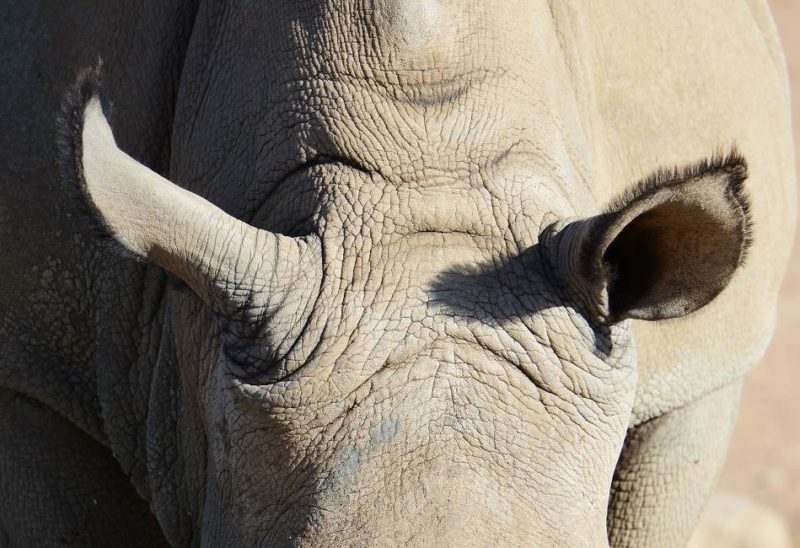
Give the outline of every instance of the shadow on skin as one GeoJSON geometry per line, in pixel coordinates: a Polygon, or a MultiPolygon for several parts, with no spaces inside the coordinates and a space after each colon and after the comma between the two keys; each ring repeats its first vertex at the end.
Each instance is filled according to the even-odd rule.
{"type": "MultiPolygon", "coordinates": [[[[449,315],[470,320],[475,320],[494,327],[522,321],[548,309],[561,309],[565,319],[578,314],[586,320],[593,334],[594,353],[601,357],[609,356],[612,346],[609,328],[592,321],[569,297],[565,285],[557,279],[545,255],[541,244],[536,244],[515,255],[500,257],[474,265],[458,265],[437,275],[429,289],[430,301],[439,305],[449,315]]],[[[549,245],[557,245],[558,234],[549,245]]]]}

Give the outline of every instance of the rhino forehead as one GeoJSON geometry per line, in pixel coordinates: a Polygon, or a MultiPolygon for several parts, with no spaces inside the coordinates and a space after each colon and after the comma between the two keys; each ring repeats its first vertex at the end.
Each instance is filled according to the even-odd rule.
{"type": "Polygon", "coordinates": [[[511,3],[499,11],[481,3],[383,2],[375,6],[354,2],[342,6],[327,2],[285,5],[267,17],[246,17],[233,5],[226,20],[245,23],[241,31],[231,32],[226,27],[198,32],[197,42],[214,44],[210,60],[189,58],[176,111],[174,153],[176,177],[182,185],[194,186],[224,208],[247,217],[289,177],[303,167],[327,158],[338,159],[395,185],[450,184],[482,175],[492,179],[499,160],[551,178],[585,196],[590,177],[581,159],[584,137],[567,68],[549,10],[544,3],[511,3]],[[238,185],[246,199],[231,196],[231,184],[238,185]],[[232,87],[229,82],[241,79],[249,85],[232,87]],[[213,33],[224,33],[226,39],[214,41],[213,33]]]}
{"type": "MultiPolygon", "coordinates": [[[[545,5],[531,6],[529,2],[509,2],[500,11],[479,1],[460,2],[449,0],[391,0],[339,2],[329,0],[315,3],[314,15],[293,19],[294,37],[301,46],[314,50],[325,51],[327,55],[316,60],[314,68],[323,72],[339,63],[349,61],[354,75],[371,76],[386,85],[402,84],[416,87],[415,92],[429,93],[422,89],[446,85],[451,78],[481,69],[491,70],[508,63],[501,58],[518,45],[518,37],[511,38],[506,31],[533,21],[532,17],[547,14],[545,5]],[[355,58],[361,66],[357,67],[352,62],[355,58]]],[[[549,13],[547,18],[542,17],[543,25],[549,24],[549,13]]]]}

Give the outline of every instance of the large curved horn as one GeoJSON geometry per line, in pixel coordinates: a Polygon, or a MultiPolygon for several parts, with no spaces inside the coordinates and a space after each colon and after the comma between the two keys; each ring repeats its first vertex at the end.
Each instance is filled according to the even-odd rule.
{"type": "Polygon", "coordinates": [[[62,171],[77,182],[100,228],[128,251],[168,270],[182,279],[215,311],[229,318],[268,317],[284,304],[310,295],[321,279],[319,242],[312,238],[293,238],[258,229],[231,216],[199,196],[172,183],[133,159],[117,147],[92,75],[83,76],[65,105],[64,116],[60,122],[62,171]]]}

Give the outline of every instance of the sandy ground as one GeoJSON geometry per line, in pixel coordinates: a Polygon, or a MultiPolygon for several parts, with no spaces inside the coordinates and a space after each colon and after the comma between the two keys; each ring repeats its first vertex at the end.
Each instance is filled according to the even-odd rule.
{"type": "MultiPolygon", "coordinates": [[[[719,491],[743,495],[776,510],[788,521],[794,546],[800,547],[800,428],[798,424],[800,379],[800,240],[796,240],[793,257],[781,295],[778,326],[774,341],[764,360],[746,381],[740,418],[726,466],[719,484],[719,491]]],[[[800,0],[770,0],[774,15],[780,30],[792,79],[795,137],[800,144],[800,0]]],[[[797,150],[800,159],[800,145],[797,150]]]]}

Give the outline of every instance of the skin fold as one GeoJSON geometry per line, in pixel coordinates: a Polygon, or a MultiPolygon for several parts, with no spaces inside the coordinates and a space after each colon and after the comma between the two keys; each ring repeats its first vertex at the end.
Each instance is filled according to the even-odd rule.
{"type": "Polygon", "coordinates": [[[146,2],[12,4],[0,36],[19,46],[3,68],[0,210],[0,348],[0,411],[5,417],[0,459],[0,505],[0,544],[272,546],[277,545],[397,545],[680,546],[686,542],[724,458],[744,373],[757,363],[772,334],[777,290],[786,264],[794,222],[794,175],[785,68],[774,27],[764,2],[669,2],[514,2],[309,1],[291,3],[146,2]],[[50,452],[70,455],[80,464],[51,472],[50,452]],[[34,478],[24,488],[7,478],[24,473],[34,478]]]}

